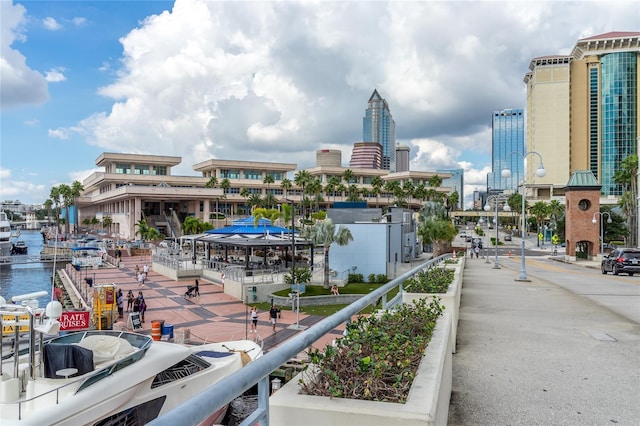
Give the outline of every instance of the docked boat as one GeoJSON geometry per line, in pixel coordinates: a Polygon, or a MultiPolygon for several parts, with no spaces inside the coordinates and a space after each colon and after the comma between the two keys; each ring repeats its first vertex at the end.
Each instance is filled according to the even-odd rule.
{"type": "Polygon", "coordinates": [[[0,211],[0,256],[9,256],[11,251],[12,244],[10,240],[11,236],[11,224],[5,211],[0,211]]]}
{"type": "MultiPolygon", "coordinates": [[[[0,376],[0,424],[5,425],[142,425],[166,413],[218,381],[241,368],[247,363],[262,355],[262,348],[253,341],[245,340],[189,346],[163,341],[157,341],[148,336],[128,331],[94,330],[74,332],[42,342],[42,334],[34,331],[51,332],[51,320],[38,327],[29,307],[9,305],[1,308],[4,331],[8,327],[31,329],[29,352],[15,357],[20,348],[16,342],[9,355],[4,356],[0,376]],[[25,326],[25,317],[30,318],[25,326]],[[6,317],[16,318],[13,322],[6,317]]],[[[214,424],[222,421],[226,408],[211,416],[204,424],[214,424]]]]}
{"type": "Polygon", "coordinates": [[[28,247],[24,241],[23,240],[19,240],[14,243],[12,243],[11,251],[11,255],[24,255],[28,254],[28,247]]]}

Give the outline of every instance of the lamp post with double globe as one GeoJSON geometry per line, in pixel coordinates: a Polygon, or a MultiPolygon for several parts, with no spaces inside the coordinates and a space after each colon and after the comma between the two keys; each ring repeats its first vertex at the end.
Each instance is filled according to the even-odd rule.
{"type": "Polygon", "coordinates": [[[498,211],[498,206],[500,202],[504,202],[503,210],[507,212],[511,211],[510,207],[506,202],[508,198],[504,195],[500,194],[501,195],[493,195],[488,197],[484,209],[488,213],[491,209],[491,201],[493,201],[495,208],[495,216],[494,223],[496,231],[495,234],[495,260],[494,264],[493,269],[499,269],[500,267],[498,261],[499,230],[498,211]]]}
{"type": "MultiPolygon", "coordinates": [[[[522,186],[523,188],[521,196],[522,200],[522,213],[521,234],[522,239],[521,248],[521,269],[519,278],[515,281],[529,281],[526,274],[525,257],[525,233],[526,226],[525,207],[526,189],[524,180],[524,176],[522,186]]],[[[517,151],[512,151],[505,159],[505,163],[508,164],[508,159],[513,155],[517,155],[523,158],[523,163],[528,155],[537,155],[540,161],[539,166],[535,173],[538,177],[543,178],[546,174],[546,170],[544,169],[542,157],[537,151],[530,151],[523,154],[517,151]]],[[[507,167],[501,171],[501,176],[506,179],[511,178],[511,170],[507,167]]]]}
{"type": "Polygon", "coordinates": [[[603,220],[602,220],[604,215],[608,216],[607,223],[611,224],[612,222],[611,216],[609,212],[607,211],[603,211],[605,212],[594,212],[593,218],[592,219],[592,223],[595,224],[599,221],[597,217],[599,216],[600,222],[600,240],[601,244],[600,255],[602,256],[604,253],[604,237],[603,220]]]}

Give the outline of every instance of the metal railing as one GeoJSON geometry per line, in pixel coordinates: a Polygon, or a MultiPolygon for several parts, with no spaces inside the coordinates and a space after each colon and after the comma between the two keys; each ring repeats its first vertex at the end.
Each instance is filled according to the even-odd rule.
{"type": "Polygon", "coordinates": [[[223,407],[252,387],[258,384],[258,408],[241,423],[246,426],[258,423],[263,426],[269,425],[269,374],[306,349],[319,339],[341,324],[349,322],[351,318],[369,305],[374,304],[381,298],[383,309],[391,308],[402,302],[402,283],[417,272],[447,259],[452,254],[446,254],[420,264],[376,290],[300,333],[238,371],[228,376],[169,412],[149,423],[154,426],[197,425],[211,414],[223,407]],[[398,292],[391,300],[387,300],[387,294],[398,287],[398,292]]]}

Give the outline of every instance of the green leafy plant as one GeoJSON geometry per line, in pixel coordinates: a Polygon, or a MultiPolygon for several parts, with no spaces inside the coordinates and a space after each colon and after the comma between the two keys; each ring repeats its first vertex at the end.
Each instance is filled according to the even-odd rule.
{"type": "Polygon", "coordinates": [[[453,282],[454,274],[454,269],[438,268],[430,268],[418,272],[402,284],[405,291],[415,293],[446,293],[450,284],[453,282]]]}
{"type": "Polygon", "coordinates": [[[294,270],[294,277],[292,277],[291,271],[287,274],[284,275],[284,282],[287,284],[301,284],[308,283],[312,277],[312,273],[310,269],[305,267],[299,268],[296,267],[294,270]]]}
{"type": "Polygon", "coordinates": [[[364,282],[364,278],[363,274],[357,273],[352,273],[348,274],[348,283],[360,283],[364,282]]]}
{"type": "Polygon", "coordinates": [[[337,339],[334,345],[328,345],[322,350],[315,348],[307,352],[314,368],[305,367],[305,379],[300,381],[302,392],[310,395],[401,403],[405,402],[424,352],[432,336],[437,318],[442,315],[443,309],[438,298],[434,298],[428,305],[424,298],[412,304],[399,305],[395,310],[380,311],[370,316],[361,316],[347,327],[347,333],[345,337],[337,339]]]}

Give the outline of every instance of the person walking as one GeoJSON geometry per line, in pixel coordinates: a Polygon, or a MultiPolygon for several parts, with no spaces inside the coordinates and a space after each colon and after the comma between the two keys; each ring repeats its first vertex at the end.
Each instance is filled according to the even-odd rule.
{"type": "Polygon", "coordinates": [[[276,305],[272,305],[270,311],[270,319],[272,326],[272,332],[275,333],[276,331],[276,324],[279,310],[276,305]]]}
{"type": "Polygon", "coordinates": [[[199,289],[199,280],[197,279],[195,279],[194,294],[194,295],[199,296],[200,296],[199,289]]]}
{"type": "Polygon", "coordinates": [[[116,302],[117,300],[118,318],[122,319],[124,315],[123,316],[124,301],[124,297],[121,289],[117,289],[117,295],[116,302]]]}
{"type": "Polygon", "coordinates": [[[479,258],[479,253],[480,251],[479,246],[476,246],[475,249],[474,248],[476,258],[479,258]]]}
{"type": "Polygon", "coordinates": [[[149,272],[149,266],[146,264],[144,264],[143,268],[143,272],[145,276],[145,278],[146,278],[149,272]]]}
{"type": "Polygon", "coordinates": [[[138,276],[138,287],[140,288],[144,286],[145,276],[145,274],[144,273],[140,273],[138,276]]]}
{"type": "Polygon", "coordinates": [[[145,314],[147,307],[147,306],[143,296],[142,298],[141,296],[139,304],[139,310],[142,324],[143,323],[145,322],[145,314]]]}
{"type": "Polygon", "coordinates": [[[257,333],[258,313],[257,307],[253,306],[251,310],[251,330],[249,330],[253,333],[257,333]]]}
{"type": "Polygon", "coordinates": [[[131,311],[133,309],[133,305],[135,298],[135,297],[132,290],[131,289],[128,291],[127,298],[127,312],[131,311]]]}

